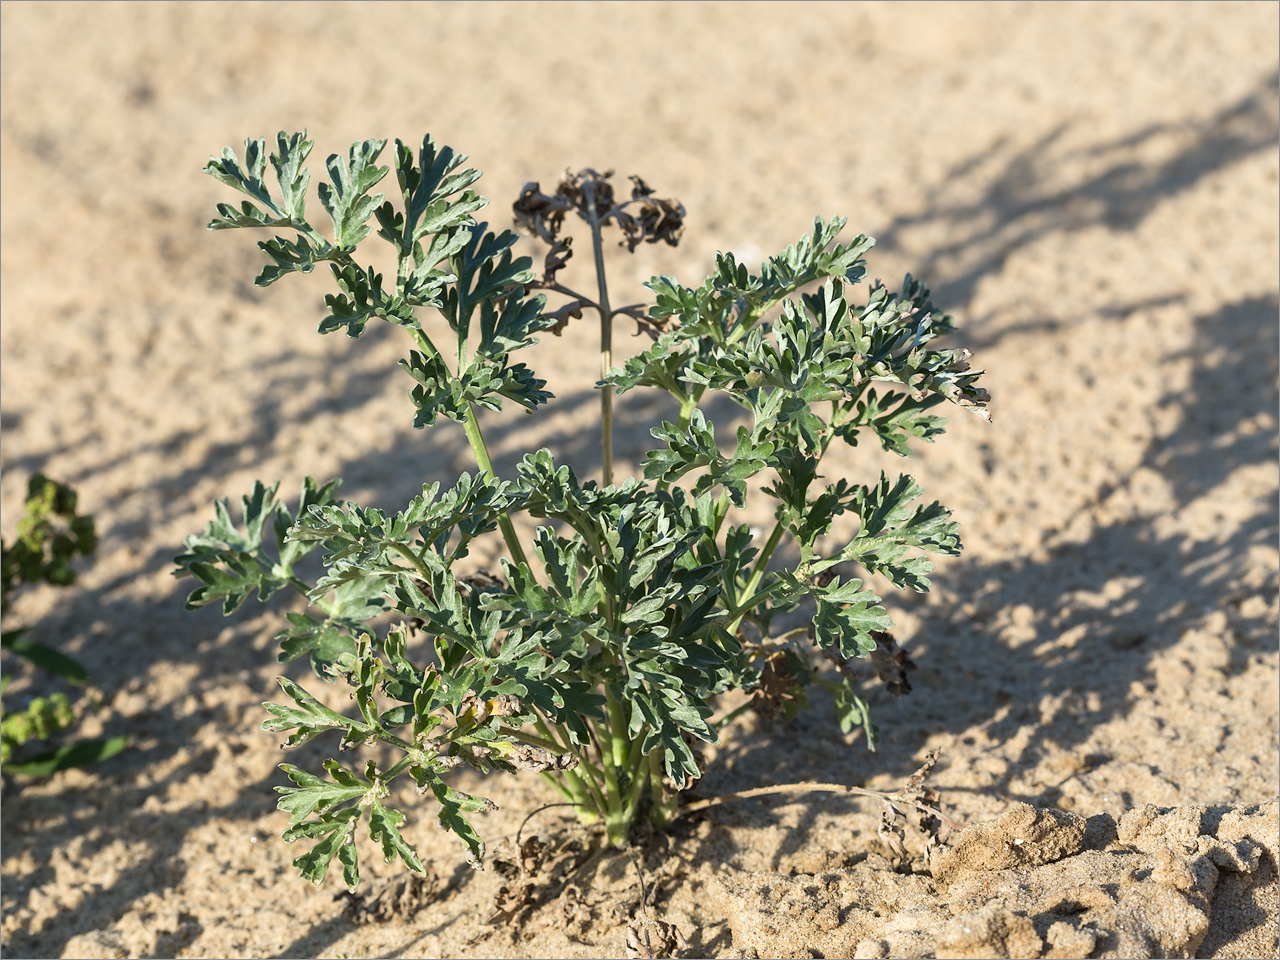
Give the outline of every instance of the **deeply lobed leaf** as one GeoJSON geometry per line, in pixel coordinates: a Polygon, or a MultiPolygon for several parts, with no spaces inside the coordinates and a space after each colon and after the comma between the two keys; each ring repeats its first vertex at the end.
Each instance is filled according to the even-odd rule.
{"type": "MultiPolygon", "coordinates": [[[[305,586],[293,576],[293,565],[313,548],[304,544],[286,543],[286,533],[293,519],[288,508],[276,499],[278,484],[267,487],[257,481],[252,492],[242,498],[243,528],[237,527],[231,517],[229,502],[224,499],[216,502],[216,519],[208,524],[203,533],[185,538],[186,552],[174,558],[178,568],[175,577],[194,576],[204,584],[188,596],[186,606],[190,610],[222,600],[224,614],[233,613],[254,590],[263,603],[286,585],[305,591],[305,586]],[[265,537],[269,530],[274,534],[274,558],[265,537]]],[[[332,503],[340,481],[332,480],[320,487],[308,476],[299,504],[299,514],[313,506],[332,503]]]]}

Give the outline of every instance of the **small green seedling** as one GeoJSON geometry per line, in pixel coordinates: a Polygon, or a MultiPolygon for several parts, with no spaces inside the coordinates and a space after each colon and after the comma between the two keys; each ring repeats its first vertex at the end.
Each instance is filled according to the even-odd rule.
{"type": "MultiPolygon", "coordinates": [[[[12,594],[21,587],[41,583],[69,587],[77,576],[72,564],[76,555],[88,556],[97,548],[93,517],[77,514],[77,493],[71,488],[37,473],[30,479],[23,514],[13,544],[0,546],[0,609],[7,613],[12,594]]],[[[4,773],[40,777],[68,768],[90,764],[113,756],[128,744],[128,736],[97,740],[69,740],[55,747],[35,750],[73,727],[78,719],[76,710],[64,691],[31,698],[16,712],[4,700],[13,676],[6,667],[0,686],[0,768],[4,773]]],[[[27,665],[81,688],[90,682],[89,674],[80,663],[54,647],[28,638],[29,628],[6,629],[0,635],[0,649],[25,661],[27,665]]]]}
{"type": "Polygon", "coordinates": [[[199,579],[188,607],[219,603],[230,614],[255,590],[260,601],[290,587],[310,602],[278,635],[282,662],[307,655],[319,677],[352,687],[356,715],[332,711],[291,679],[279,681],[290,703],[266,703],[268,731],[288,732],[287,747],[335,732],[341,749],[389,747],[398,760],[349,766],[329,758],[318,772],[282,765],[293,785],[278,787],[288,841],[307,840],[311,848],[294,861],[304,877],[319,884],[336,857],[349,888],[359,880],[354,832],[363,818],[385,857],[421,871],[419,856],[401,832],[406,814],[388,805],[392,780],[405,774],[434,799],[440,824],[460,837],[477,864],[485,847],[468,816],[493,806],[450,785],[452,768],[539,772],[586,821],[602,821],[610,842],[621,847],[641,810],[660,827],[679,815],[678,792],[701,776],[697,745],[717,740],[716,698],[731,691],[755,691],[749,704],[766,713],[792,710],[816,675],[807,648],[815,648],[840,668],[836,701],[842,727],[874,733],[852,663],[869,657],[887,683],[902,692],[906,660],[888,633],[892,620],[856,570],[880,574],[896,586],[927,591],[932,564],[920,551],[953,555],[961,550],[955,522],[908,477],[824,482],[818,466],[831,444],[871,436],[898,455],[944,430],[936,408],[948,400],[983,415],[986,398],[964,352],[931,346],[953,323],[936,311],[925,286],[909,277],[898,293],[876,283],[855,303],[870,237],[839,241],[844,219],[816,220],[812,232],[752,272],[730,254],[717,255],[715,272],[696,288],[664,275],[648,282],[653,304],[612,307],[604,267],[604,231],[619,228],[625,245],[678,240],[685,210],[634,177],[629,197],[618,196],[609,175],[588,170],[566,178],[550,196],[529,183],[514,205],[516,220],[549,247],[541,276],[516,252],[517,234],[473,219],[488,203],[471,189],[481,174],[427,135],[416,150],[396,140],[391,165],[377,165],[387,143],[369,139],[328,158],[318,193],[333,230],[323,234],[306,217],[311,140],[281,133],[271,154],[261,138],[210,160],[205,171],[248,197],[237,206],[220,204],[210,229],[266,228],[259,287],[324,264],[337,285],[318,330],[359,337],[373,319],[400,326],[410,343],[402,367],[419,429],[449,418],[461,423],[478,467],[449,486],[431,483],[397,514],[337,500],[338,481],[306,483],[295,512],[260,482],[246,498],[239,526],[223,500],[205,533],[188,538],[177,573],[199,579]],[[512,476],[495,475],[478,414],[513,402],[533,413],[554,397],[516,354],[585,311],[600,317],[603,477],[585,481],[546,448],[527,453],[512,476]],[[615,480],[612,447],[613,394],[643,388],[670,394],[679,413],[655,427],[642,476],[615,480]],[[564,227],[578,216],[590,230],[597,292],[581,295],[560,279],[572,249],[564,227]],[[619,314],[633,318],[653,340],[644,352],[613,365],[611,324],[619,314]],[[717,394],[740,406],[745,421],[724,450],[703,405],[717,394]],[[373,236],[390,245],[397,266],[394,281],[357,261],[356,250],[373,236]],[[492,534],[506,543],[499,571],[462,566],[474,540],[492,534]],[[772,504],[775,523],[762,540],[736,516],[760,498],[772,504]],[[422,311],[439,311],[452,331],[448,344],[427,335],[422,311]],[[298,561],[320,547],[325,573],[313,582],[299,574],[298,561]],[[847,513],[856,518],[856,534],[831,545],[833,521],[847,513]],[[800,606],[808,623],[776,635],[774,619],[800,606]],[[511,522],[518,513],[546,522],[526,540],[511,522]],[[373,190],[394,168],[393,201],[373,190]]]}

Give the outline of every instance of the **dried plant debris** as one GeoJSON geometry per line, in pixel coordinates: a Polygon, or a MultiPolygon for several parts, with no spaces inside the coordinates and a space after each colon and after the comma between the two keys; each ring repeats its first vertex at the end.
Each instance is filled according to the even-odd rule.
{"type": "Polygon", "coordinates": [[[892,795],[893,800],[913,807],[919,815],[918,825],[920,830],[943,845],[947,844],[953,831],[964,829],[964,824],[942,813],[940,793],[925,782],[938,762],[939,752],[934,750],[927,753],[924,763],[907,779],[902,789],[892,795]]]}
{"type": "Polygon", "coordinates": [[[884,796],[886,804],[876,834],[886,856],[895,869],[905,873],[932,873],[935,862],[947,852],[947,845],[954,832],[963,829],[963,825],[942,812],[940,793],[925,782],[938,762],[938,751],[930,751],[923,763],[906,781],[900,790],[884,796]],[[908,844],[907,827],[912,829],[913,842],[908,844]],[[921,854],[914,858],[908,848],[917,848],[921,854]]]}
{"type": "Polygon", "coordinates": [[[564,183],[554,196],[543,194],[539,182],[529,182],[524,185],[519,196],[512,206],[515,222],[519,226],[523,227],[549,244],[556,244],[565,214],[574,207],[563,191],[564,183]]]}
{"type": "MultiPolygon", "coordinates": [[[[598,851],[598,837],[587,830],[571,830],[553,836],[543,835],[532,836],[516,844],[508,844],[490,860],[494,869],[504,880],[496,896],[493,911],[486,922],[491,925],[506,925],[518,931],[534,909],[557,899],[564,903],[569,878],[598,851]]],[[[585,911],[585,923],[590,924],[592,904],[582,902],[580,892],[572,903],[572,913],[577,916],[581,907],[585,911]]]]}
{"type": "Polygon", "coordinates": [[[890,693],[896,697],[904,696],[912,691],[906,672],[916,670],[916,665],[907,655],[906,651],[898,646],[892,634],[886,631],[872,631],[872,637],[876,643],[876,647],[869,655],[878,677],[890,693]]]}
{"type": "Polygon", "coordinates": [[[625,944],[627,960],[651,960],[651,958],[668,958],[677,956],[677,951],[685,951],[689,947],[683,934],[674,924],[664,921],[645,917],[632,922],[627,928],[625,944]]]}
{"type": "Polygon", "coordinates": [[[390,921],[409,922],[419,912],[446,895],[449,888],[429,862],[424,864],[424,875],[411,874],[397,879],[381,879],[373,881],[365,892],[341,891],[334,899],[344,901],[343,916],[355,924],[385,923],[390,921]]]}
{"type": "Polygon", "coordinates": [[[642,242],[655,243],[660,241],[672,246],[677,246],[683,230],[684,208],[678,201],[671,199],[661,199],[653,196],[654,191],[640,177],[632,175],[633,188],[631,201],[619,205],[615,216],[626,237],[624,244],[632,251],[642,242]],[[630,205],[635,212],[627,210],[630,205]]]}
{"type": "Polygon", "coordinates": [[[540,835],[502,845],[490,862],[503,881],[494,900],[486,925],[504,930],[516,943],[537,937],[540,930],[555,928],[571,940],[598,947],[610,942],[611,948],[635,957],[674,957],[689,949],[683,931],[657,914],[657,901],[683,883],[688,863],[669,852],[669,843],[655,843],[663,835],[653,834],[647,852],[654,869],[645,869],[639,847],[617,852],[602,846],[599,831],[575,825],[553,835],[540,835]],[[631,864],[619,873],[618,866],[631,864]]]}
{"type": "MultiPolygon", "coordinates": [[[[906,673],[916,670],[916,665],[888,631],[871,631],[871,637],[876,643],[869,655],[871,664],[879,680],[895,698],[909,694],[912,688],[906,673]]],[[[851,682],[861,682],[863,678],[862,664],[851,658],[847,658],[831,648],[822,648],[823,655],[835,665],[842,675],[851,682]]]]}
{"type": "Polygon", "coordinates": [[[760,676],[760,683],[751,701],[751,707],[757,713],[771,719],[782,717],[793,718],[798,707],[803,705],[803,687],[800,679],[804,668],[796,654],[788,648],[776,649],[767,655],[760,676]]]}
{"type": "Polygon", "coordinates": [[[637,855],[637,849],[626,850],[637,878],[639,897],[631,911],[626,929],[625,944],[626,956],[640,958],[674,957],[682,954],[690,948],[683,933],[675,924],[656,915],[659,900],[663,899],[664,888],[671,889],[683,882],[689,864],[678,854],[673,855],[671,839],[665,834],[654,834],[646,848],[649,856],[637,855]],[[644,860],[657,859],[656,868],[646,872],[644,860]]]}
{"type": "Polygon", "coordinates": [[[569,938],[580,942],[590,930],[596,918],[597,899],[587,897],[578,885],[570,883],[564,887],[558,899],[559,908],[564,931],[569,938]]]}
{"type": "Polygon", "coordinates": [[[908,859],[905,844],[905,831],[896,812],[886,810],[882,812],[881,821],[877,831],[878,838],[886,850],[886,855],[896,868],[908,859]]]}
{"type": "Polygon", "coordinates": [[[500,577],[487,570],[480,570],[458,577],[458,582],[469,587],[473,593],[479,594],[488,593],[503,593],[509,590],[507,583],[500,577]]]}
{"type": "Polygon", "coordinates": [[[545,311],[544,316],[554,320],[554,324],[548,328],[553,335],[560,336],[571,319],[580,319],[582,315],[582,307],[588,305],[584,300],[571,300],[556,309],[545,311]]]}
{"type": "Polygon", "coordinates": [[[504,759],[519,770],[535,772],[549,772],[571,770],[578,766],[580,760],[576,754],[568,753],[557,754],[540,746],[525,744],[516,744],[504,759]]]}
{"type": "Polygon", "coordinates": [[[572,237],[567,236],[557,238],[551,245],[544,259],[544,271],[541,283],[546,286],[555,285],[557,273],[564,268],[573,254],[572,247],[572,237]]]}

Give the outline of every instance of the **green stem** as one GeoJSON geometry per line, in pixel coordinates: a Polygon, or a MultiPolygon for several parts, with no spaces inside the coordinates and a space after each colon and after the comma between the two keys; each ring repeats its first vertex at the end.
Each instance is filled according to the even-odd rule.
{"type": "Polygon", "coordinates": [[[766,311],[781,301],[775,300],[766,307],[755,308],[744,311],[726,337],[726,346],[732,345],[749,331],[766,311]]]}
{"type": "MultiPolygon", "coordinates": [[[[684,433],[687,429],[691,419],[692,413],[697,408],[698,400],[693,396],[682,396],[676,393],[671,394],[679,401],[681,406],[677,421],[676,428],[679,433],[684,433]]],[[[658,482],[657,489],[662,492],[670,488],[671,482],[664,479],[658,482]]]]}
{"type": "MultiPolygon", "coordinates": [[[[309,598],[313,585],[307,583],[294,575],[290,574],[288,582],[295,590],[305,598],[309,598]]],[[[322,600],[314,603],[326,612],[329,612],[326,603],[322,600]]]]}
{"type": "Polygon", "coordinates": [[[673,821],[678,814],[678,790],[668,787],[664,782],[663,750],[659,748],[648,755],[650,782],[653,801],[649,814],[651,822],[657,827],[664,827],[673,821]]]}
{"type": "Polygon", "coordinates": [[[431,573],[415,552],[405,544],[393,542],[387,545],[393,550],[405,557],[412,563],[420,576],[425,580],[430,581],[431,573]]]}
{"type": "Polygon", "coordinates": [[[404,757],[387,770],[381,774],[381,778],[384,783],[388,782],[396,777],[415,762],[419,762],[418,758],[412,754],[404,757]]]}
{"type": "Polygon", "coordinates": [[[758,587],[765,574],[767,565],[773,553],[779,544],[786,527],[782,521],[778,521],[775,526],[753,569],[751,578],[747,583],[743,592],[748,595],[752,594],[758,587]]]}
{"type": "Polygon", "coordinates": [[[603,775],[593,766],[580,760],[580,769],[585,773],[585,777],[579,776],[578,778],[583,784],[592,805],[600,817],[606,817],[608,808],[601,782],[603,775]]]}
{"type": "Polygon", "coordinates": [[[416,343],[425,353],[433,358],[438,360],[447,367],[447,363],[444,359],[443,355],[435,345],[426,332],[419,327],[409,327],[408,330],[416,343]]]}
{"type": "Polygon", "coordinates": [[[612,846],[620,848],[626,844],[630,824],[622,805],[621,789],[613,756],[612,745],[605,742],[597,728],[595,732],[601,755],[605,784],[605,799],[606,803],[605,818],[608,841],[612,846]]]}
{"type": "Polygon", "coordinates": [[[718,537],[730,505],[730,497],[727,489],[722,489],[721,493],[716,505],[715,520],[715,524],[714,528],[711,532],[712,539],[718,537]]]}
{"type": "Polygon", "coordinates": [[[619,768],[628,768],[629,742],[627,735],[627,723],[622,704],[612,694],[606,684],[605,689],[606,700],[609,717],[610,746],[614,765],[619,768]]]}
{"type": "MultiPolygon", "coordinates": [[[[492,480],[496,479],[496,474],[473,407],[468,403],[463,423],[464,430],[478,465],[486,477],[492,480]]],[[[508,513],[504,511],[498,516],[498,523],[513,560],[518,564],[523,563],[532,570],[508,513]]],[[[425,353],[443,362],[443,356],[431,340],[421,328],[409,328],[411,334],[418,345],[425,353]]]]}
{"type": "Polygon", "coordinates": [[[630,779],[630,788],[624,810],[627,821],[631,822],[634,818],[637,808],[645,786],[649,779],[644,773],[641,768],[647,764],[648,758],[637,749],[629,769],[630,779]]]}
{"type": "Polygon", "coordinates": [[[564,781],[563,785],[558,782],[555,775],[545,772],[541,775],[554,784],[575,806],[575,813],[580,823],[591,824],[598,822],[602,817],[598,804],[588,789],[586,781],[574,771],[563,771],[559,775],[564,781]]]}
{"type": "Polygon", "coordinates": [[[738,624],[743,616],[763,600],[768,598],[777,588],[779,584],[775,582],[774,584],[749,596],[747,600],[743,601],[727,611],[725,615],[731,621],[728,628],[731,633],[736,631],[738,624]]]}
{"type": "Polygon", "coordinates": [[[753,569],[752,575],[739,596],[739,602],[725,613],[730,621],[727,629],[732,634],[736,632],[742,617],[773,592],[773,587],[757,592],[757,589],[765,574],[768,562],[781,540],[786,526],[779,520],[775,526],[753,569]],[[744,594],[748,598],[744,601],[740,599],[744,594]]]}
{"type": "Polygon", "coordinates": [[[697,407],[700,396],[691,395],[684,397],[676,397],[680,400],[681,408],[678,416],[677,425],[678,431],[684,432],[687,428],[691,419],[692,413],[697,407]]]}
{"type": "Polygon", "coordinates": [[[406,283],[412,266],[412,241],[406,243],[403,238],[400,245],[401,251],[397,264],[396,292],[398,296],[404,297],[406,283]]]}
{"type": "MultiPolygon", "coordinates": [[[[468,403],[463,423],[464,430],[478,465],[487,479],[496,480],[496,474],[473,407],[468,403]]],[[[504,511],[498,517],[499,527],[513,559],[518,564],[522,563],[532,571],[508,512],[504,511]]],[[[411,334],[418,345],[426,354],[443,361],[443,356],[422,328],[409,328],[411,334]]],[[[460,359],[464,348],[464,340],[460,340],[460,359]]],[[[459,360],[459,372],[463,368],[459,360]]]]}
{"type": "MultiPolygon", "coordinates": [[[[468,403],[463,424],[466,435],[479,467],[486,477],[492,481],[497,478],[473,407],[468,403]]],[[[522,564],[532,570],[508,513],[504,510],[498,517],[499,527],[513,559],[518,565],[522,564]]]]}
{"type": "Polygon", "coordinates": [[[627,768],[628,777],[633,780],[638,777],[644,779],[640,774],[641,769],[647,761],[647,755],[641,752],[638,747],[643,740],[648,730],[648,725],[642,725],[636,737],[631,743],[636,748],[630,752],[627,768]]]}
{"type": "MultiPolygon", "coordinates": [[[[576,771],[566,771],[563,775],[571,790],[579,795],[574,800],[583,808],[578,811],[579,818],[583,820],[584,812],[593,807],[600,818],[605,815],[607,808],[599,783],[602,773],[585,759],[583,752],[575,749],[570,745],[567,737],[563,737],[562,751],[575,753],[579,758],[578,772],[586,773],[585,777],[576,771]]],[[[535,708],[536,726],[548,741],[557,743],[561,740],[552,731],[552,727],[535,708]]]]}
{"type": "MultiPolygon", "coordinates": [[[[596,207],[592,183],[589,179],[584,183],[587,205],[587,219],[591,229],[594,259],[598,288],[598,308],[600,319],[601,343],[600,351],[601,367],[601,379],[605,378],[612,367],[612,335],[613,313],[610,306],[604,262],[601,224],[596,207]]],[[[602,444],[602,466],[603,484],[608,487],[613,481],[613,387],[606,385],[601,390],[602,444]]]]}
{"type": "MultiPolygon", "coordinates": [[[[455,331],[457,335],[457,374],[460,378],[465,368],[471,316],[474,308],[469,301],[469,283],[459,281],[455,287],[457,299],[455,316],[456,320],[455,331]]],[[[465,257],[465,253],[457,253],[449,261],[454,276],[461,278],[465,275],[461,262],[465,257]]]]}
{"type": "Polygon", "coordinates": [[[580,805],[579,801],[566,785],[562,783],[554,776],[548,772],[544,771],[539,774],[543,779],[556,789],[565,800],[576,805],[580,805]]]}

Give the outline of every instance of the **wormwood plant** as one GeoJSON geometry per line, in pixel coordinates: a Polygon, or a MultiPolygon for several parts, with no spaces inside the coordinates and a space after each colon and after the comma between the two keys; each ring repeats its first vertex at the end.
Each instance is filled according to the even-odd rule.
{"type": "Polygon", "coordinates": [[[334,731],[341,749],[384,747],[399,759],[350,766],[328,758],[320,772],[281,765],[293,785],[277,787],[290,821],[284,839],[312,843],[293,863],[318,884],[336,856],[348,887],[359,881],[354,831],[363,818],[385,857],[421,871],[419,857],[401,832],[406,814],[389,805],[391,781],[405,773],[434,800],[439,824],[458,835],[479,864],[485,847],[467,815],[493,808],[490,801],[459,792],[445,778],[454,766],[539,772],[619,846],[642,809],[660,827],[678,815],[678,791],[700,776],[696,744],[717,739],[716,697],[731,690],[754,691],[759,710],[792,709],[815,672],[805,649],[809,642],[841,669],[837,702],[844,728],[870,723],[850,661],[871,656],[890,683],[901,683],[888,613],[854,570],[879,573],[896,586],[927,591],[932,564],[921,552],[958,554],[957,524],[908,477],[825,481],[818,469],[831,444],[870,436],[899,455],[944,430],[935,408],[947,400],[981,413],[987,398],[963,352],[930,345],[953,324],[933,307],[927,287],[909,277],[897,293],[876,282],[859,303],[849,293],[864,278],[868,236],[839,241],[844,219],[815,220],[813,231],[751,273],[730,254],[718,254],[714,273],[696,288],[663,275],[649,281],[653,304],[612,307],[604,267],[604,230],[620,228],[624,244],[678,240],[684,210],[635,178],[628,198],[616,194],[610,176],[589,170],[567,178],[551,196],[529,183],[513,207],[518,221],[550,246],[541,276],[515,250],[516,234],[473,219],[488,202],[471,189],[481,174],[427,135],[416,151],[397,139],[389,165],[378,165],[386,141],[369,139],[328,158],[318,197],[333,226],[324,234],[306,216],[311,140],[281,132],[270,155],[265,140],[246,140],[242,159],[229,147],[204,170],[249,199],[221,205],[209,229],[267,228],[259,287],[324,264],[336,284],[318,330],[359,337],[373,319],[400,326],[410,342],[403,368],[419,429],[447,418],[461,423],[478,467],[447,487],[433,482],[396,514],[336,499],[338,483],[307,480],[295,511],[259,482],[244,501],[239,525],[224,500],[204,533],[188,538],[177,573],[199,579],[188,607],[219,603],[230,614],[255,590],[261,601],[288,587],[308,598],[310,612],[291,612],[279,638],[282,662],[308,655],[317,676],[352,687],[354,716],[329,709],[293,680],[279,679],[289,703],[267,703],[266,730],[288,732],[288,748],[334,731]],[[511,477],[496,476],[477,413],[512,402],[533,413],[553,396],[516,354],[587,310],[601,320],[603,478],[583,481],[547,448],[528,453],[511,477]],[[613,477],[612,394],[641,388],[663,390],[679,404],[676,420],[656,426],[641,478],[613,477]],[[559,279],[572,250],[564,225],[572,214],[589,227],[597,290],[581,294],[559,279]],[[612,320],[620,314],[634,318],[653,343],[618,367],[611,360],[612,320]],[[731,448],[723,451],[703,405],[718,393],[745,411],[731,448]],[[500,571],[459,572],[474,540],[497,530],[506,546],[500,571]],[[357,249],[373,236],[389,245],[397,266],[394,281],[357,260],[357,249]],[[737,517],[750,499],[772,502],[775,524],[762,541],[737,517]],[[808,625],[777,634],[775,617],[806,604],[808,625]],[[422,311],[437,311],[448,324],[446,342],[427,334],[422,311]],[[832,522],[845,513],[857,518],[856,533],[831,543],[832,522]],[[298,562],[319,547],[324,574],[306,580],[298,562]],[[545,522],[523,540],[510,518],[521,513],[545,522]],[[394,169],[391,198],[373,190],[394,169]],[[792,563],[770,564],[787,542],[792,563]]]}

